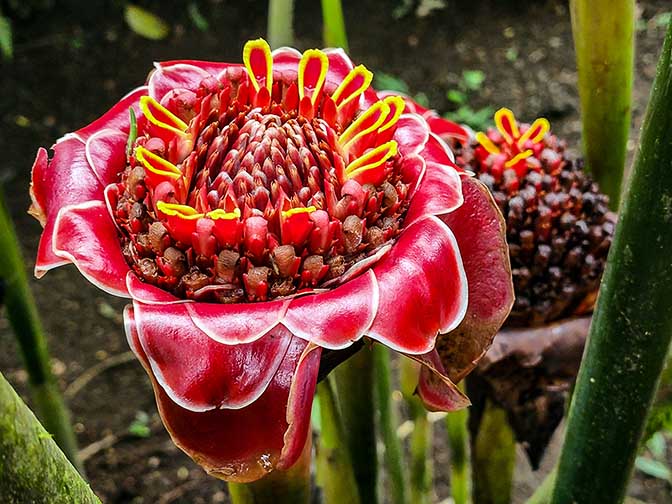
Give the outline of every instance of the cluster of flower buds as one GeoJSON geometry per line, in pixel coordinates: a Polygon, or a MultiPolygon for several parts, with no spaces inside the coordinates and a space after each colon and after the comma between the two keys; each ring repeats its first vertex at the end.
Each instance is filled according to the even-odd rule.
{"type": "Polygon", "coordinates": [[[372,75],[364,66],[356,67],[333,94],[321,93],[328,64],[322,51],[305,51],[300,65],[298,82],[274,80],[265,41],[256,41],[245,53],[247,74],[237,67],[217,78],[206,79],[197,92],[176,90],[169,95],[172,110],[180,110],[180,117],[147,95],[140,102],[147,124],[142,135],[134,140],[126,169],[117,188],[115,216],[124,234],[124,256],[141,278],[181,297],[220,302],[263,301],[317,286],[344,273],[352,265],[374,255],[383,245],[397,236],[410,194],[392,135],[405,104],[400,97],[387,97],[374,103],[353,121],[356,99],[368,88],[372,75]]]}
{"type": "Polygon", "coordinates": [[[574,161],[567,156],[566,143],[550,133],[547,119],[538,119],[531,124],[518,124],[510,110],[502,108],[495,115],[496,128],[491,128],[485,133],[477,133],[471,142],[452,141],[458,165],[475,173],[479,179],[489,187],[506,220],[516,299],[515,305],[507,322],[508,326],[534,326],[585,312],[592,308],[615,227],[615,215],[608,210],[608,199],[586,173],[581,160],[574,161]]]}

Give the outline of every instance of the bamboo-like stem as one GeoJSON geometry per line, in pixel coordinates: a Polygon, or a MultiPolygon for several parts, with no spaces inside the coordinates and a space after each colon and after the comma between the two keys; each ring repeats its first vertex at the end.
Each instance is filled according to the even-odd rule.
{"type": "MultiPolygon", "coordinates": [[[[455,504],[468,504],[471,498],[470,493],[470,475],[468,445],[469,440],[468,427],[468,411],[465,409],[457,411],[451,412],[446,416],[446,424],[450,454],[451,465],[450,472],[450,484],[452,497],[455,504]]],[[[464,384],[462,381],[459,385],[462,390],[464,390],[464,384]]]]}
{"type": "Polygon", "coordinates": [[[511,494],[513,475],[515,464],[515,438],[504,410],[487,401],[481,418],[477,436],[472,441],[472,456],[473,500],[475,504],[509,504],[511,500],[511,494]]]}
{"type": "Polygon", "coordinates": [[[229,482],[228,487],[232,504],[309,504],[311,495],[310,465],[311,461],[312,443],[309,435],[300,458],[288,471],[274,471],[260,480],[246,484],[229,482]]]}
{"type": "Polygon", "coordinates": [[[630,124],[634,50],[635,0],[570,0],[570,6],[576,55],[583,133],[583,141],[587,168],[600,185],[601,190],[609,196],[612,208],[618,207],[625,162],[627,142],[630,124]]]}
{"type": "Polygon", "coordinates": [[[672,179],[670,172],[672,161],[672,23],[669,24],[642,130],[639,147],[622,205],[586,347],[569,411],[565,442],[561,453],[552,503],[557,504],[576,502],[619,502],[623,500],[643,429],[668,352],[672,330],[672,269],[669,264],[672,253],[672,179]]]}
{"type": "Polygon", "coordinates": [[[379,415],[379,427],[385,448],[384,461],[387,472],[387,480],[389,484],[389,501],[394,504],[404,504],[408,502],[406,489],[405,474],[403,467],[403,451],[396,429],[399,423],[399,416],[391,397],[392,386],[391,381],[390,350],[382,345],[375,345],[373,349],[374,357],[376,393],[379,415]]]}
{"type": "Polygon", "coordinates": [[[430,440],[432,436],[432,426],[427,419],[427,412],[422,402],[414,392],[418,382],[419,370],[419,364],[411,359],[403,358],[400,363],[402,393],[407,404],[410,417],[413,423],[413,429],[410,440],[410,499],[413,504],[428,504],[431,500],[430,496],[433,469],[431,461],[430,440]]]}
{"type": "Polygon", "coordinates": [[[342,5],[340,0],[322,0],[323,34],[323,40],[326,47],[340,47],[347,51],[349,50],[342,5]]]}
{"type": "Polygon", "coordinates": [[[69,414],[51,371],[48,351],[43,329],[32,294],[29,288],[25,267],[17,237],[4,200],[4,195],[0,189],[0,249],[2,256],[0,263],[0,278],[5,282],[4,302],[6,313],[15,334],[28,375],[31,394],[37,413],[48,432],[52,434],[56,442],[73,464],[81,470],[78,463],[76,439],[70,424],[69,414]]]}
{"type": "Polygon", "coordinates": [[[269,45],[274,49],[284,46],[294,46],[293,19],[294,4],[293,0],[269,0],[267,37],[269,45]]]}
{"type": "Polygon", "coordinates": [[[526,504],[549,504],[551,501],[557,470],[557,466],[552,469],[552,470],[546,477],[530,498],[526,502],[526,504]]]}
{"type": "Polygon", "coordinates": [[[374,376],[373,353],[370,347],[365,347],[333,371],[335,381],[339,407],[345,436],[340,439],[346,442],[362,502],[377,502],[377,453],[375,423],[374,376]]]}
{"type": "MultiPolygon", "coordinates": [[[[354,472],[352,468],[349,451],[343,442],[345,435],[343,425],[330,377],[317,384],[317,392],[320,408],[320,434],[317,452],[317,482],[321,486],[324,504],[357,504],[361,503],[354,472]]],[[[365,501],[374,503],[375,501],[365,501]]]]}
{"type": "Polygon", "coordinates": [[[0,503],[11,503],[36,502],[91,504],[100,502],[48,433],[42,426],[30,410],[21,400],[4,377],[0,373],[0,503]]]}

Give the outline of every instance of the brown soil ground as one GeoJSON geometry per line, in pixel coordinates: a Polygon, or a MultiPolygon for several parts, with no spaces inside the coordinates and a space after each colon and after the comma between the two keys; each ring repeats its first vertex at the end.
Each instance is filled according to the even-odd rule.
{"type": "MultiPolygon", "coordinates": [[[[73,0],[56,2],[59,8],[37,12],[15,26],[15,61],[2,64],[0,106],[2,167],[0,172],[30,271],[41,231],[38,223],[26,214],[30,169],[36,149],[93,120],[130,89],[142,83],[154,60],[185,58],[238,61],[244,41],[265,34],[265,1],[198,1],[211,27],[206,33],[195,29],[182,2],[140,2],[169,20],[174,29],[169,39],[155,43],[140,38],[125,27],[119,2],[77,2],[73,0]]],[[[353,59],[406,80],[414,92],[425,92],[436,109],[447,110],[446,90],[455,88],[463,69],[480,69],[486,74],[484,86],[470,104],[474,107],[509,105],[522,120],[546,115],[556,131],[578,148],[580,129],[576,77],[567,2],[556,0],[522,2],[447,0],[447,7],[420,19],[412,13],[396,20],[391,8],[373,0],[344,1],[353,59]]],[[[90,445],[117,435],[118,441],[89,455],[85,466],[93,488],[105,503],[211,503],[228,501],[225,483],[209,477],[174,447],[158,421],[150,386],[142,368],[133,360],[104,371],[69,400],[80,445],[90,452],[90,445]],[[138,412],[147,412],[152,435],[143,439],[126,434],[138,412]]],[[[120,312],[126,301],[105,295],[82,278],[72,266],[50,272],[43,280],[32,282],[54,359],[54,369],[64,390],[85,371],[113,356],[127,352],[120,312]]],[[[641,122],[664,30],[654,18],[671,7],[666,0],[641,1],[631,151],[641,122]]],[[[27,379],[5,317],[0,319],[0,369],[25,397],[27,379]]],[[[299,48],[320,46],[319,2],[301,0],[297,2],[297,35],[299,48]]],[[[438,422],[434,454],[436,503],[449,497],[448,458],[442,422],[438,422]]],[[[521,502],[541,479],[557,454],[558,441],[554,443],[540,472],[533,473],[521,455],[514,490],[516,502],[521,502]]],[[[650,503],[672,502],[668,485],[636,473],[629,495],[650,503]]]]}

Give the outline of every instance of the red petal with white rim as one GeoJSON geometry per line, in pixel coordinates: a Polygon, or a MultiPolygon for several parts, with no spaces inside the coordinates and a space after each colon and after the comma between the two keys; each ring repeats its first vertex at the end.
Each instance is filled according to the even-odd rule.
{"type": "Polygon", "coordinates": [[[302,54],[295,49],[287,47],[283,47],[272,51],[273,64],[274,80],[276,80],[275,75],[282,76],[287,79],[296,80],[298,75],[298,67],[302,54]]]}
{"type": "Polygon", "coordinates": [[[467,281],[456,240],[451,230],[436,217],[430,216],[404,229],[394,247],[374,269],[379,286],[380,296],[378,313],[369,332],[369,336],[398,351],[413,354],[424,354],[433,349],[438,331],[446,332],[456,327],[464,316],[467,306],[467,281]]]}
{"type": "Polygon", "coordinates": [[[241,66],[238,64],[220,62],[216,62],[197,60],[170,60],[160,62],[161,67],[171,67],[177,65],[187,65],[191,67],[197,67],[211,75],[217,76],[227,68],[233,66],[241,66]]]}
{"type": "Polygon", "coordinates": [[[200,67],[184,63],[171,64],[167,65],[163,63],[155,63],[156,70],[151,75],[148,82],[148,94],[160,102],[163,96],[174,89],[185,89],[196,92],[203,80],[212,74],[200,67]]]}
{"type": "Polygon", "coordinates": [[[259,339],[274,328],[281,321],[285,314],[290,300],[281,300],[265,302],[228,304],[200,303],[191,303],[187,304],[188,311],[192,318],[195,325],[215,341],[230,345],[249,343],[259,339]]]}
{"type": "Polygon", "coordinates": [[[254,402],[266,389],[287,352],[292,335],[281,327],[251,344],[226,345],[213,340],[194,325],[188,313],[186,304],[156,305],[145,305],[135,302],[134,309],[140,342],[157,380],[174,402],[191,411],[204,411],[217,408],[240,409],[254,402]]]}
{"type": "Polygon", "coordinates": [[[377,312],[379,294],[375,276],[371,269],[358,277],[327,292],[299,297],[292,300],[282,323],[297,336],[328,349],[341,349],[349,346],[364,335],[371,325],[377,312]]]}
{"type": "Polygon", "coordinates": [[[84,142],[76,136],[72,135],[64,138],[54,146],[54,155],[51,161],[47,161],[46,151],[39,151],[32,172],[31,192],[36,204],[34,213],[38,213],[44,228],[38,250],[35,268],[35,276],[40,277],[48,270],[68,262],[54,253],[52,241],[54,230],[54,222],[61,207],[93,201],[104,202],[104,188],[87,162],[84,142]]]}
{"type": "MultiPolygon", "coordinates": [[[[444,141],[434,133],[430,133],[429,139],[420,155],[428,161],[433,161],[440,164],[454,165],[455,161],[453,153],[444,141]]],[[[455,166],[460,171],[465,171],[461,168],[455,166]]]]}
{"type": "Polygon", "coordinates": [[[443,138],[453,138],[465,142],[469,141],[471,135],[466,129],[458,124],[440,117],[434,113],[430,116],[425,118],[432,132],[443,138]]]}
{"type": "Polygon", "coordinates": [[[400,154],[406,156],[420,153],[423,149],[429,138],[429,129],[425,120],[420,116],[416,114],[403,114],[397,122],[396,129],[393,139],[397,141],[400,154]]]}
{"type": "Polygon", "coordinates": [[[182,408],[171,400],[152,374],[148,359],[140,345],[133,310],[127,309],[125,315],[127,337],[131,346],[150,376],[161,417],[175,444],[213,475],[229,481],[250,482],[263,477],[281,461],[284,467],[290,467],[299,457],[308,432],[312,397],[319,367],[319,349],[305,356],[306,343],[301,339],[293,338],[283,361],[269,385],[259,399],[248,406],[239,410],[217,409],[201,412],[195,412],[182,408]],[[299,407],[304,413],[296,416],[299,407]]]}
{"type": "Polygon", "coordinates": [[[313,400],[319,368],[322,349],[317,346],[309,344],[304,349],[291,379],[290,391],[287,404],[286,418],[288,426],[284,436],[284,445],[277,464],[278,470],[286,470],[293,466],[300,456],[310,432],[310,420],[313,400]]]}
{"type": "Polygon", "coordinates": [[[128,132],[130,127],[130,119],[129,108],[133,108],[137,116],[140,116],[139,101],[140,97],[148,94],[148,90],[147,86],[142,86],[137,88],[126,95],[102,116],[83,128],[76,131],[75,134],[85,141],[92,135],[97,132],[104,129],[114,129],[128,132]]]}
{"type": "Polygon", "coordinates": [[[126,168],[126,148],[129,135],[118,130],[106,129],[97,132],[90,136],[86,141],[86,157],[94,173],[105,187],[106,186],[118,181],[118,176],[126,168]]]}
{"type": "Polygon", "coordinates": [[[407,226],[429,215],[441,215],[453,211],[463,203],[462,182],[458,173],[453,167],[428,162],[419,188],[412,199],[403,224],[407,226]]]}
{"type": "Polygon", "coordinates": [[[86,278],[101,289],[116,296],[130,297],[124,281],[129,268],[121,252],[116,227],[108,211],[106,203],[101,201],[92,201],[76,205],[63,207],[59,212],[54,224],[53,250],[56,255],[73,263],[86,278]]]}
{"type": "Polygon", "coordinates": [[[462,379],[488,349],[495,335],[508,316],[514,301],[514,293],[505,230],[504,220],[488,189],[474,178],[462,176],[462,189],[464,196],[464,204],[456,210],[441,217],[454,233],[460,248],[469,286],[469,301],[466,315],[460,325],[451,333],[438,336],[437,347],[443,363],[452,379],[456,382],[462,379]]]}
{"type": "Polygon", "coordinates": [[[166,304],[183,303],[187,303],[192,301],[180,299],[174,296],[165,290],[143,281],[132,271],[129,271],[126,277],[126,286],[131,298],[144,304],[158,304],[162,305],[166,304]]]}
{"type": "Polygon", "coordinates": [[[448,377],[436,351],[434,350],[424,355],[408,356],[422,365],[420,370],[419,381],[416,391],[428,410],[433,411],[455,411],[466,407],[471,404],[469,400],[448,377]]]}

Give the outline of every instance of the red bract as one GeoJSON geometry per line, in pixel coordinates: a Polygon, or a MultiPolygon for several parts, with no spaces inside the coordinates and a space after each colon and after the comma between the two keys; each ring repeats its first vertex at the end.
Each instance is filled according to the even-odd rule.
{"type": "Polygon", "coordinates": [[[151,378],[162,418],[177,445],[213,474],[229,480],[252,481],[275,469],[286,469],[296,461],[307,439],[312,401],[322,350],[340,351],[366,336],[426,364],[417,391],[430,408],[449,410],[469,404],[447,376],[434,348],[438,332],[463,373],[473,366],[510,309],[512,291],[501,218],[487,191],[453,165],[452,154],[419,114],[405,112],[402,97],[380,96],[369,86],[373,75],[362,65],[355,67],[341,50],[299,52],[285,47],[272,53],[263,39],[246,43],[242,64],[178,61],[157,64],[146,85],[130,93],[97,121],[57,142],[52,160],[42,148],[33,167],[32,212],[45,226],[36,264],[37,277],[58,265],[72,261],[84,275],[107,292],[134,299],[124,315],[129,342],[151,378]],[[461,217],[454,233],[446,223],[456,210],[461,217]],[[459,329],[459,343],[452,344],[449,333],[459,329]],[[465,248],[473,258],[463,262],[459,248],[465,248]]]}

